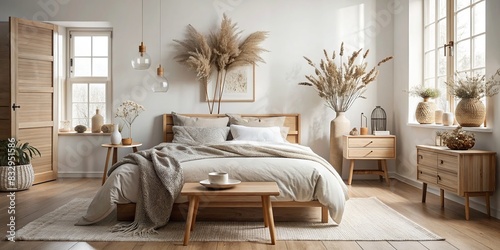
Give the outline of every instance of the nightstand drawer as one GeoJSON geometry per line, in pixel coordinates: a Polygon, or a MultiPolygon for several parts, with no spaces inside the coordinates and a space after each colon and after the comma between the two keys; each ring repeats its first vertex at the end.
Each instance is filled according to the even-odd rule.
{"type": "Polygon", "coordinates": [[[435,168],[437,161],[437,153],[423,150],[417,150],[417,164],[422,165],[430,166],[434,166],[435,168]]]}
{"type": "Polygon", "coordinates": [[[457,174],[443,172],[439,172],[438,175],[438,184],[440,184],[442,188],[455,193],[457,192],[458,184],[457,186],[458,182],[457,174]]]}
{"type": "Polygon", "coordinates": [[[371,138],[368,136],[365,138],[349,138],[347,147],[352,148],[394,148],[395,142],[395,138],[392,137],[384,138],[377,137],[371,138]]]}
{"type": "Polygon", "coordinates": [[[390,158],[394,158],[395,156],[395,152],[394,148],[374,148],[370,149],[364,148],[352,148],[348,149],[348,158],[354,158],[359,159],[366,158],[370,159],[371,158],[383,158],[385,159],[390,158]]]}
{"type": "Polygon", "coordinates": [[[437,158],[437,165],[440,170],[444,170],[456,174],[458,171],[458,157],[444,154],[439,154],[437,158]]]}
{"type": "Polygon", "coordinates": [[[436,168],[434,168],[422,165],[418,165],[417,168],[417,180],[419,180],[426,183],[437,184],[437,172],[436,168]]]}

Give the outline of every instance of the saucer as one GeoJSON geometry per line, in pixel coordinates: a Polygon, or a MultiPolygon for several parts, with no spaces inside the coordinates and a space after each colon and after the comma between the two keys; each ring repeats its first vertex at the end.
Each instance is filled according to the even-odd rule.
{"type": "Polygon", "coordinates": [[[199,182],[199,183],[207,188],[212,189],[228,189],[233,187],[236,185],[241,183],[241,180],[229,179],[227,183],[221,184],[210,183],[208,179],[207,179],[199,182]]]}

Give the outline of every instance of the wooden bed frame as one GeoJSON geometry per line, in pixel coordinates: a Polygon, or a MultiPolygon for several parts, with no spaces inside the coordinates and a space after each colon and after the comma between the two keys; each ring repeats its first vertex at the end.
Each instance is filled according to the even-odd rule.
{"type": "MultiPolygon", "coordinates": [[[[197,220],[233,220],[256,221],[262,220],[262,209],[261,201],[258,197],[254,200],[249,200],[249,197],[203,197],[200,201],[200,208],[197,216],[197,220]],[[214,207],[218,209],[209,209],[214,207]]],[[[320,215],[321,222],[328,223],[328,208],[317,201],[303,202],[273,201],[274,216],[276,221],[306,221],[315,220],[320,215]],[[316,211],[319,207],[321,212],[316,211]]],[[[254,117],[265,118],[282,116],[286,116],[284,126],[290,128],[286,139],[292,143],[300,143],[300,114],[243,114],[242,117],[254,117]]],[[[117,216],[118,220],[125,221],[133,220],[135,213],[135,202],[128,204],[117,204],[117,216]]],[[[163,140],[166,142],[171,142],[173,138],[173,119],[171,114],[163,114],[163,140]]],[[[172,220],[185,220],[187,215],[188,203],[175,203],[171,217],[172,220]]],[[[181,114],[185,116],[205,118],[217,118],[224,117],[224,114],[181,114]]]]}

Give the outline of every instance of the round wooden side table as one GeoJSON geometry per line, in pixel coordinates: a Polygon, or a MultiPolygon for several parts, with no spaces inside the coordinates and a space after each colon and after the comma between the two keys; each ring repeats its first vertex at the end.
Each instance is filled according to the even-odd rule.
{"type": "Polygon", "coordinates": [[[132,148],[134,153],[138,151],[137,147],[142,146],[142,143],[133,142],[131,145],[113,144],[103,144],[100,146],[108,148],[107,153],[104,170],[102,180],[102,186],[105,182],[107,177],[108,166],[110,157],[112,154],[112,165],[116,163],[117,161],[117,153],[118,148],[132,148]]]}

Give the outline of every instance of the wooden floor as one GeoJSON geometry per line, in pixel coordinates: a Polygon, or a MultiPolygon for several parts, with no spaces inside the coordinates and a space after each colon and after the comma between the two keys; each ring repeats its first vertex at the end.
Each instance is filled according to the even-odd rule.
{"type": "MultiPolygon", "coordinates": [[[[349,249],[436,249],[444,250],[449,249],[500,249],[500,220],[488,217],[484,214],[474,210],[471,211],[471,221],[464,221],[464,206],[447,200],[445,209],[441,209],[439,196],[428,194],[426,204],[421,204],[421,190],[393,179],[389,188],[384,182],[376,181],[359,181],[355,180],[349,191],[351,197],[368,197],[375,196],[394,209],[435,233],[445,238],[447,241],[406,241],[402,242],[382,241],[278,241],[275,246],[263,243],[239,242],[190,242],[189,246],[184,247],[181,242],[165,243],[131,242],[60,242],[38,241],[19,241],[14,243],[0,240],[0,250],[9,249],[23,250],[28,249],[45,249],[50,250],[69,249],[73,250],[82,249],[115,249],[119,250],[134,249],[202,249],[206,250],[217,249],[349,249]]],[[[35,219],[61,206],[76,197],[91,198],[100,186],[101,179],[59,179],[59,180],[34,186],[29,190],[16,193],[16,228],[20,228],[35,219]]],[[[7,193],[0,193],[0,232],[4,235],[9,218],[7,193]]]]}

